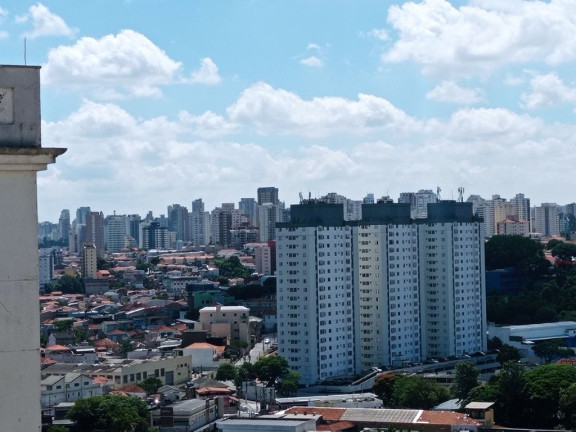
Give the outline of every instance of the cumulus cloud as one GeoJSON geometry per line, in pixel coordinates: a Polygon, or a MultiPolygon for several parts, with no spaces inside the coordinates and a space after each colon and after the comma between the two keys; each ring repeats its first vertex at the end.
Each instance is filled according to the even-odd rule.
{"type": "Polygon", "coordinates": [[[553,0],[549,2],[508,0],[504,2],[489,0],[476,0],[469,6],[456,7],[446,0],[424,0],[420,3],[410,2],[390,7],[387,20],[389,24],[398,34],[398,38],[383,56],[385,62],[413,62],[419,65],[426,74],[469,75],[489,73],[505,64],[540,61],[555,65],[576,60],[576,2],[553,0]]]}
{"type": "Polygon", "coordinates": [[[203,197],[209,209],[223,202],[234,202],[244,194],[252,194],[264,182],[278,186],[287,203],[296,203],[298,192],[325,193],[335,191],[357,199],[367,192],[373,192],[378,196],[440,185],[448,198],[452,189],[465,185],[467,192],[488,195],[497,192],[506,197],[524,191],[535,201],[550,198],[544,185],[557,184],[557,166],[576,165],[576,155],[565,151],[566,146],[575,145],[576,129],[574,125],[547,125],[539,118],[515,113],[502,108],[467,108],[458,110],[448,119],[412,120],[384,100],[370,95],[363,95],[354,101],[338,98],[319,98],[306,101],[292,93],[258,84],[246,90],[228,110],[229,119],[211,111],[198,116],[183,111],[175,120],[162,117],[138,118],[116,105],[85,100],[78,110],[62,120],[43,123],[43,143],[48,147],[68,147],[68,152],[60,157],[55,167],[39,175],[39,194],[42,198],[41,206],[55,206],[50,211],[57,216],[61,208],[76,203],[89,204],[92,208],[106,212],[143,213],[150,209],[164,213],[166,205],[195,197],[203,197]],[[256,124],[270,135],[264,138],[236,128],[233,120],[256,124]],[[364,138],[366,129],[379,131],[378,138],[364,138]],[[219,129],[228,129],[229,138],[225,140],[215,132],[219,129]],[[398,128],[393,135],[387,129],[398,124],[418,126],[398,128]],[[322,136],[309,134],[310,127],[325,131],[322,136]],[[340,140],[343,130],[352,137],[344,143],[340,140]],[[274,143],[274,137],[282,140],[281,151],[274,143]],[[285,118],[286,122],[277,125],[272,118],[285,118]]]}
{"type": "Polygon", "coordinates": [[[544,75],[537,75],[532,78],[530,82],[531,89],[530,93],[525,93],[521,95],[523,107],[531,109],[550,107],[566,103],[576,103],[576,86],[572,85],[566,85],[555,72],[544,75]]]}
{"type": "Polygon", "coordinates": [[[317,57],[315,56],[311,56],[300,60],[300,64],[307,66],[314,67],[322,67],[323,65],[323,61],[317,57]]]}
{"type": "Polygon", "coordinates": [[[162,94],[159,87],[174,82],[181,70],[181,63],[173,60],[145,36],[132,30],[124,30],[117,35],[108,35],[98,39],[87,37],[79,39],[73,46],[60,46],[49,51],[47,64],[42,69],[44,83],[65,88],[86,88],[91,89],[92,98],[109,99],[128,97],[157,97],[162,94]]]}
{"type": "Polygon", "coordinates": [[[32,31],[25,33],[25,37],[32,39],[48,36],[61,36],[72,37],[77,33],[77,29],[70,28],[61,17],[53,13],[45,6],[41,3],[37,3],[29,8],[28,14],[17,18],[17,22],[23,23],[31,20],[33,27],[32,31]]]}
{"type": "Polygon", "coordinates": [[[368,36],[378,40],[385,41],[389,40],[390,38],[387,31],[384,29],[372,29],[372,30],[368,32],[368,36]]]}
{"type": "Polygon", "coordinates": [[[209,58],[203,58],[199,69],[192,72],[191,77],[191,82],[195,83],[211,85],[217,84],[221,82],[221,78],[218,72],[218,68],[216,64],[209,58]]]}
{"type": "Polygon", "coordinates": [[[179,114],[179,120],[185,125],[190,125],[192,129],[189,131],[193,134],[203,138],[210,138],[219,137],[231,134],[237,129],[237,125],[227,121],[226,119],[221,116],[210,111],[208,111],[198,116],[196,116],[184,111],[179,114]]]}
{"type": "Polygon", "coordinates": [[[358,95],[358,100],[354,101],[339,97],[320,97],[307,101],[302,99],[297,95],[282,89],[276,89],[265,83],[258,83],[243,91],[238,100],[226,110],[232,122],[251,124],[255,126],[258,132],[266,134],[276,133],[286,135],[323,136],[344,132],[357,134],[386,129],[390,131],[417,127],[416,121],[385,99],[370,95],[362,94],[358,95]]]}
{"type": "Polygon", "coordinates": [[[426,94],[426,99],[443,102],[466,105],[476,104],[483,99],[481,90],[477,88],[473,89],[460,87],[455,81],[444,81],[426,94]]]}

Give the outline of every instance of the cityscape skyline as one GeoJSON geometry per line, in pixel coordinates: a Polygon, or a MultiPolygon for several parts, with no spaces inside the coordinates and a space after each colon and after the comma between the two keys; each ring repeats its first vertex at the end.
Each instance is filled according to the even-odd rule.
{"type": "Polygon", "coordinates": [[[364,194],[391,195],[420,188],[422,184],[441,187],[447,199],[460,188],[486,197],[495,191],[507,197],[523,189],[534,202],[573,202],[567,189],[558,187],[558,174],[576,163],[576,155],[567,151],[576,136],[574,116],[576,89],[574,4],[562,0],[497,2],[486,0],[364,1],[361,6],[342,1],[294,1],[182,2],[104,1],[87,3],[81,10],[70,0],[59,2],[0,2],[0,44],[5,64],[41,65],[43,146],[69,148],[58,164],[38,176],[40,220],[54,219],[62,208],[89,205],[106,212],[159,211],[169,204],[203,197],[208,207],[251,194],[258,186],[273,185],[284,191],[282,199],[294,204],[300,192],[319,196],[335,190],[349,197],[364,194]],[[162,203],[160,208],[149,208],[151,203],[162,203]]]}

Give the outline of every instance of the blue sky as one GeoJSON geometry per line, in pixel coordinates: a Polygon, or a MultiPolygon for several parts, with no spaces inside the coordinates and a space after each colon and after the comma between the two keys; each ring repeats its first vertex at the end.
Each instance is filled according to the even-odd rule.
{"type": "Polygon", "coordinates": [[[521,191],[535,203],[548,202],[563,204],[575,201],[569,178],[576,161],[576,67],[576,3],[572,0],[529,1],[513,0],[424,1],[326,0],[178,0],[66,0],[35,2],[0,0],[0,48],[2,64],[24,64],[24,38],[27,64],[42,66],[43,147],[66,147],[69,151],[39,176],[39,220],[56,220],[61,209],[85,206],[106,213],[165,213],[167,205],[177,203],[188,206],[195,198],[203,198],[208,208],[254,195],[259,186],[277,186],[286,204],[297,203],[299,192],[315,195],[337,192],[358,200],[368,193],[396,198],[400,192],[441,187],[443,198],[454,198],[462,185],[468,194],[512,196],[521,191]]]}

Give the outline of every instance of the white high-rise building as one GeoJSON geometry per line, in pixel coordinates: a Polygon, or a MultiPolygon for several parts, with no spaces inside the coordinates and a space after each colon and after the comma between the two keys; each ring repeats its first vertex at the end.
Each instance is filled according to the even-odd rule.
{"type": "Polygon", "coordinates": [[[474,220],[471,203],[459,203],[447,201],[428,206],[428,219],[418,226],[420,266],[421,294],[420,303],[421,307],[423,346],[423,357],[457,355],[484,350],[486,346],[486,325],[484,245],[480,223],[474,220]]]}
{"type": "Polygon", "coordinates": [[[480,224],[472,214],[472,204],[447,201],[429,204],[426,219],[410,219],[410,204],[383,203],[363,205],[361,221],[347,222],[342,219],[342,204],[329,204],[311,201],[291,208],[292,222],[277,225],[278,337],[280,354],[287,358],[291,367],[302,375],[302,383],[309,384],[344,375],[352,375],[379,365],[401,365],[405,362],[420,361],[428,357],[456,355],[483,350],[486,346],[485,284],[484,280],[483,241],[480,224]]]}
{"type": "Polygon", "coordinates": [[[420,317],[418,257],[418,236],[417,225],[411,223],[409,204],[382,203],[363,206],[364,219],[353,229],[354,247],[353,260],[355,264],[354,281],[358,291],[358,296],[355,302],[358,306],[358,323],[357,328],[362,370],[366,370],[382,365],[399,365],[408,361],[419,361],[422,357],[420,341],[420,317]]]}
{"type": "Polygon", "coordinates": [[[111,253],[118,252],[126,247],[126,238],[129,232],[129,223],[128,218],[124,215],[108,215],[105,220],[105,238],[107,252],[111,253]]]}
{"type": "Polygon", "coordinates": [[[558,207],[556,203],[543,203],[538,207],[534,207],[532,210],[532,228],[533,232],[542,234],[544,236],[552,236],[560,234],[560,216],[558,211],[558,207]]]}
{"type": "Polygon", "coordinates": [[[342,205],[317,203],[303,206],[291,206],[292,223],[279,224],[277,231],[278,325],[278,336],[279,354],[288,360],[290,367],[301,375],[301,382],[307,384],[316,383],[336,376],[350,376],[360,371],[354,339],[355,326],[352,261],[351,227],[342,225],[342,205]]]}
{"type": "Polygon", "coordinates": [[[202,199],[197,199],[192,202],[192,211],[190,214],[190,225],[192,241],[195,246],[206,245],[210,242],[210,215],[208,211],[206,213],[202,199]]]}

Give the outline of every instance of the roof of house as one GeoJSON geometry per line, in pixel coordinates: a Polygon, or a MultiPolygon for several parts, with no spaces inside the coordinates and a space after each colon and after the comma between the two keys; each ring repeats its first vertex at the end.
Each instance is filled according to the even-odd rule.
{"type": "Polygon", "coordinates": [[[52,353],[59,352],[69,352],[73,350],[69,347],[61,345],[59,345],[55,344],[57,345],[52,345],[46,348],[45,350],[52,353]]]}
{"type": "Polygon", "coordinates": [[[145,394],[146,392],[144,389],[137,385],[133,384],[129,384],[120,388],[119,390],[126,393],[132,393],[145,394]]]}
{"type": "Polygon", "coordinates": [[[205,342],[196,342],[194,343],[189,345],[184,348],[191,349],[212,349],[219,353],[220,353],[224,352],[226,347],[224,346],[218,346],[205,342]]]}

